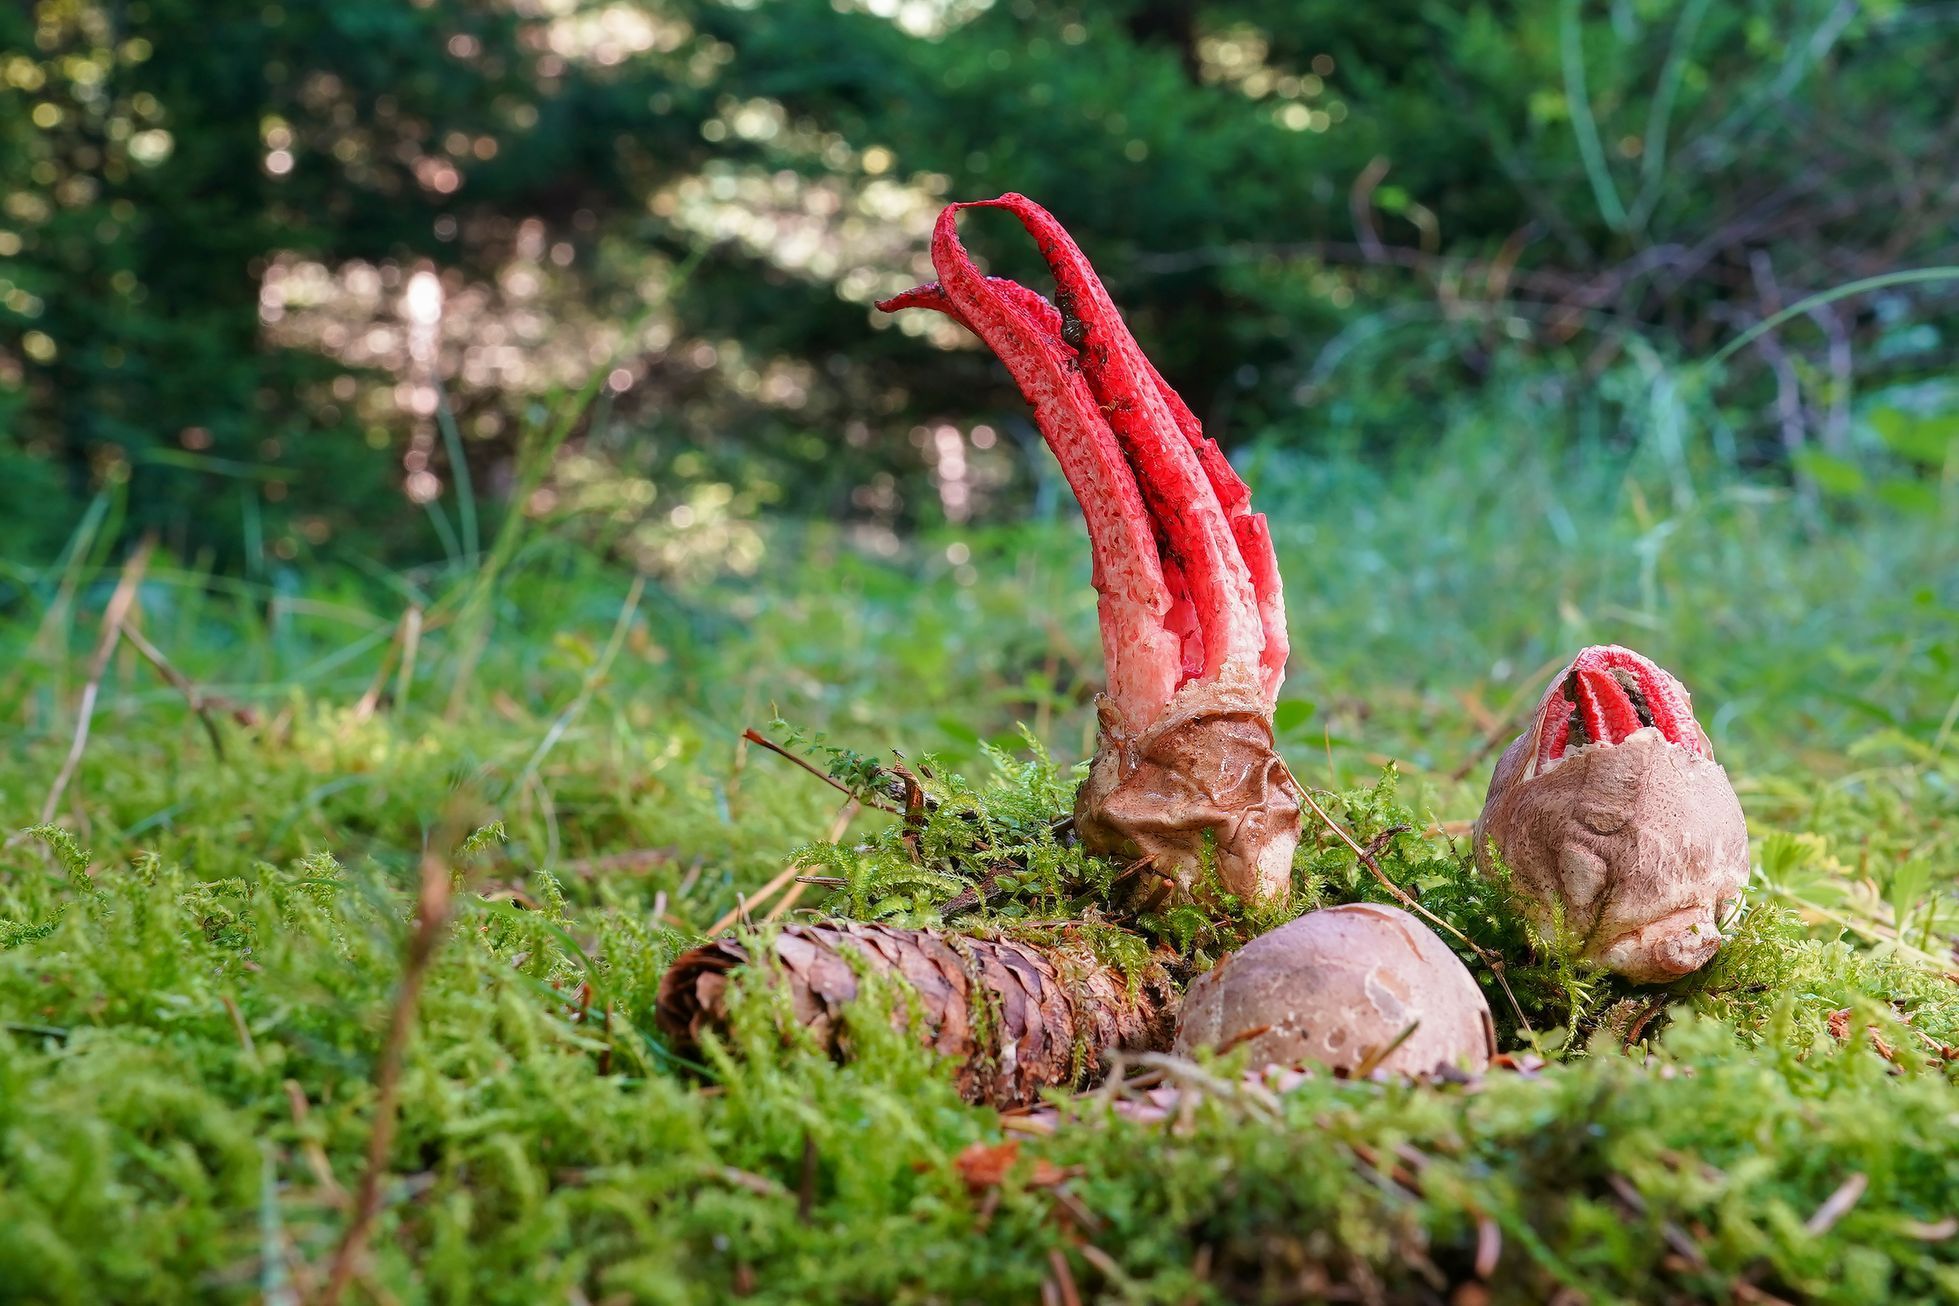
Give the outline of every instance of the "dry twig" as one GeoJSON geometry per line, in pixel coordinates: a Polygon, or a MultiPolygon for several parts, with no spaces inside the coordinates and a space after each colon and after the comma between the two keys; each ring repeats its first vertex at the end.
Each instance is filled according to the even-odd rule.
{"type": "Polygon", "coordinates": [[[752,728],[743,730],[743,739],[760,746],[790,761],[832,787],[852,798],[866,802],[872,806],[895,815],[903,814],[898,809],[868,796],[859,794],[810,762],[764,736],[752,728]]]}
{"type": "Polygon", "coordinates": [[[1814,1238],[1823,1236],[1856,1205],[1868,1187],[1869,1177],[1861,1172],[1854,1172],[1827,1198],[1804,1224],[1804,1231],[1814,1238]]]}
{"type": "Polygon", "coordinates": [[[154,548],[154,539],[145,539],[126,563],[104,612],[100,636],[88,667],[88,676],[78,709],[77,723],[69,750],[42,807],[39,823],[44,825],[51,823],[86,750],[90,734],[94,710],[109,660],[121,636],[154,548]]]}
{"type": "Polygon", "coordinates": [[[1052,1273],[1051,1281],[1055,1286],[1058,1301],[1064,1306],[1081,1306],[1081,1297],[1065,1254],[1060,1248],[1052,1248],[1049,1253],[1049,1262],[1052,1273]]]}
{"type": "Polygon", "coordinates": [[[294,1128],[302,1136],[299,1145],[317,1184],[329,1203],[339,1209],[345,1209],[349,1201],[348,1195],[333,1173],[331,1165],[319,1143],[306,1135],[306,1127],[310,1112],[310,1106],[303,1087],[295,1080],[288,1078],[284,1083],[294,1128]]]}
{"type": "Polygon", "coordinates": [[[229,701],[208,696],[171,663],[165,655],[143,635],[134,623],[124,625],[122,635],[163,679],[180,693],[200,721],[210,741],[217,760],[223,762],[226,758],[222,736],[210,710],[216,703],[235,716],[242,716],[245,709],[229,701]]]}
{"type": "Polygon", "coordinates": [[[1536,694],[1536,686],[1564,664],[1560,655],[1545,663],[1520,681],[1521,688],[1516,691],[1498,714],[1465,762],[1448,776],[1453,781],[1462,781],[1485,760],[1510,738],[1519,719],[1536,694]]]}
{"type": "Polygon", "coordinates": [[[375,1117],[350,1221],[335,1251],[326,1282],[316,1306],[335,1306],[364,1260],[366,1245],[381,1204],[382,1186],[397,1125],[400,1075],[421,992],[451,912],[451,880],[448,865],[432,854],[424,854],[421,870],[421,884],[415,924],[409,937],[403,971],[375,1074],[376,1092],[375,1117]]]}
{"type": "Polygon", "coordinates": [[[248,1058],[257,1062],[257,1053],[254,1040],[247,1023],[235,999],[228,993],[220,993],[220,1001],[228,1013],[241,1046],[248,1058]]]}
{"type": "MultiPolygon", "coordinates": [[[[793,904],[808,886],[800,880],[808,868],[800,864],[792,863],[776,875],[751,897],[738,900],[737,905],[712,924],[705,933],[710,939],[720,934],[788,885],[791,891],[764,918],[769,921],[775,920],[793,904]]],[[[861,808],[857,799],[852,798],[841,807],[833,820],[826,837],[828,842],[834,842],[841,837],[861,808]]]]}
{"type": "Polygon", "coordinates": [[[423,610],[417,605],[411,604],[399,619],[387,651],[372,680],[354,709],[354,720],[366,721],[376,713],[387,678],[399,659],[402,673],[397,684],[396,702],[403,698],[412,679],[423,623],[423,610]]]}

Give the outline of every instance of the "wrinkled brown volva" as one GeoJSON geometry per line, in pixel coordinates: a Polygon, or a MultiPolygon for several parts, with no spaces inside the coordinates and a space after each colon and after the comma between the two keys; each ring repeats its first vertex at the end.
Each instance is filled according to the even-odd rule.
{"type": "Polygon", "coordinates": [[[1722,941],[1718,925],[1747,882],[1750,867],[1745,820],[1732,786],[1693,715],[1687,691],[1673,677],[1630,649],[1602,645],[1586,649],[1552,681],[1532,722],[1498,761],[1474,837],[1478,862],[1488,871],[1491,846],[1508,866],[1542,926],[1560,934],[1580,957],[1641,983],[1663,983],[1682,977],[1709,962],[1722,941]]]}
{"type": "Polygon", "coordinates": [[[1299,836],[1300,799],[1275,752],[1271,716],[1288,653],[1281,584],[1265,518],[1249,511],[1249,491],[1188,409],[1143,354],[1084,255],[1049,212],[1013,193],[992,201],[948,206],[939,217],[931,246],[940,281],[885,301],[881,308],[927,307],[946,313],[978,334],[1012,373],[1082,507],[1090,536],[1109,689],[1099,703],[1099,752],[1077,802],[1078,828],[1091,851],[1144,858],[1186,894],[1195,888],[1207,836],[1217,849],[1216,868],[1225,891],[1249,899],[1282,900],[1289,891],[1291,858],[1299,836]],[[1055,303],[1011,281],[981,275],[958,240],[957,214],[965,207],[1004,207],[1031,232],[1057,283],[1055,303]]]}
{"type": "MultiPolygon", "coordinates": [[[[1047,1086],[1077,1086],[1101,1075],[1107,1050],[1163,1050],[1174,1033],[1176,994],[1161,977],[1131,986],[1124,975],[1096,960],[1089,946],[1048,945],[850,922],[787,926],[775,937],[772,960],[788,987],[796,1017],[834,1054],[849,1053],[842,1008],[857,996],[859,981],[847,955],[866,973],[903,976],[914,991],[928,1046],[958,1066],[959,1091],[970,1101],[1004,1107],[1032,1103],[1047,1086]]],[[[696,1045],[703,1031],[725,1029],[730,972],[751,962],[745,947],[725,938],[693,949],[671,965],[658,990],[656,1017],[660,1030],[682,1048],[696,1045]]]]}
{"type": "Polygon", "coordinates": [[[1189,986],[1179,1021],[1174,1050],[1185,1056],[1201,1048],[1249,1046],[1252,1067],[1317,1063],[1340,1073],[1384,1071],[1407,1075],[1429,1075],[1452,1069],[1473,1073],[1484,1071],[1496,1050],[1493,1023],[1486,1001],[1465,966],[1435,934],[1406,911],[1384,905],[1353,904],[1312,912],[1253,940],[1189,986]]]}
{"type": "Polygon", "coordinates": [[[1173,696],[1159,719],[1132,740],[1118,731],[1108,702],[1101,707],[1102,743],[1076,801],[1076,826],[1087,847],[1149,858],[1152,865],[1188,889],[1191,870],[1200,864],[1207,833],[1213,836],[1218,878],[1228,891],[1243,897],[1284,897],[1290,888],[1291,858],[1299,836],[1300,804],[1274,750],[1269,707],[1247,676],[1230,669],[1214,680],[1190,682],[1173,696]]]}

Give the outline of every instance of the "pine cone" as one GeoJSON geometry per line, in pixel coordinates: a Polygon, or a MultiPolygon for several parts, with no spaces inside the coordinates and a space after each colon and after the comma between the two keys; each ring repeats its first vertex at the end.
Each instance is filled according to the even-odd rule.
{"type": "MultiPolygon", "coordinates": [[[[1146,974],[1134,986],[1123,973],[1098,961],[1087,944],[1045,944],[842,921],[827,924],[786,926],[774,937],[772,961],[788,986],[795,1016],[831,1053],[844,1058],[851,1052],[841,1009],[858,995],[859,981],[847,955],[872,974],[902,977],[912,987],[927,1044],[957,1067],[958,1088],[969,1101],[1005,1108],[1035,1102],[1045,1087],[1077,1087],[1101,1076],[1108,1050],[1163,1050],[1173,1035],[1177,1001],[1166,975],[1146,974]]],[[[696,947],[676,960],[660,982],[655,1019],[662,1032],[681,1046],[695,1046],[705,1032],[726,1030],[730,971],[752,963],[746,947],[730,938],[696,947]]],[[[896,1018],[908,1019],[902,1002],[896,1018]]]]}

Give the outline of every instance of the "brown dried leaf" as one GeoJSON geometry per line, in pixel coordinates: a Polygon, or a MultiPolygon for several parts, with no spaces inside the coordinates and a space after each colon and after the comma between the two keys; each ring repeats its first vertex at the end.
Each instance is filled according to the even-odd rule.
{"type": "Polygon", "coordinates": [[[975,1195],[987,1188],[1002,1184],[1018,1159],[1019,1153],[1019,1141],[1009,1140],[995,1145],[979,1141],[972,1142],[956,1156],[954,1163],[968,1189],[975,1195]]]}

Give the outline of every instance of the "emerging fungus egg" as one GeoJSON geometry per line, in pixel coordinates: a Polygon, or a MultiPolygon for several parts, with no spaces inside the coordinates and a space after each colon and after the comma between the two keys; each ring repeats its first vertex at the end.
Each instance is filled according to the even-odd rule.
{"type": "Polygon", "coordinates": [[[1253,1066],[1318,1063],[1338,1072],[1378,1069],[1421,1076],[1453,1068],[1480,1073],[1496,1051],[1489,1006],[1466,968],[1437,935],[1404,910],[1375,904],[1351,904],[1310,913],[1256,938],[1191,984],[1181,1011],[1175,1050],[1185,1056],[1201,1048],[1250,1046],[1253,1066]]]}
{"type": "Polygon", "coordinates": [[[1717,924],[1745,886],[1750,868],[1746,824],[1734,790],[1694,717],[1686,690],[1673,677],[1631,650],[1603,645],[1585,650],[1551,683],[1532,724],[1499,759],[1474,836],[1478,862],[1488,871],[1492,846],[1507,865],[1540,926],[1556,934],[1579,957],[1642,984],[1673,981],[1708,963],[1723,940],[1717,924]]]}

